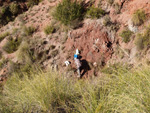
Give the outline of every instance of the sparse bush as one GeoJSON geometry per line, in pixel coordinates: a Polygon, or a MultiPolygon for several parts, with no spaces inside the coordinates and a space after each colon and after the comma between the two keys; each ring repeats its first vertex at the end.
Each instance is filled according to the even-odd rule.
{"type": "Polygon", "coordinates": [[[56,46],[55,45],[51,45],[50,47],[50,51],[51,50],[55,49],[56,46]]]}
{"type": "Polygon", "coordinates": [[[9,6],[10,12],[14,15],[16,15],[18,13],[19,9],[18,4],[17,3],[13,3],[9,6]]]}
{"type": "Polygon", "coordinates": [[[2,7],[1,8],[1,15],[3,15],[7,13],[8,9],[8,7],[4,6],[2,7]]]}
{"type": "MultiPolygon", "coordinates": [[[[27,10],[27,9],[26,5],[22,5],[27,3],[25,2],[28,0],[20,0],[22,1],[16,0],[18,1],[14,0],[8,0],[7,2],[5,1],[4,5],[3,3],[1,8],[0,6],[0,27],[4,25],[8,24],[8,22],[13,21],[16,17],[17,15],[18,17],[18,14],[22,13],[27,10]]],[[[31,0],[33,1],[35,0],[31,0]]]]}
{"type": "Polygon", "coordinates": [[[121,7],[118,3],[115,3],[114,6],[115,11],[118,15],[120,13],[121,7]]]}
{"type": "Polygon", "coordinates": [[[40,1],[41,2],[43,0],[27,0],[27,3],[28,7],[33,7],[34,5],[38,5],[40,1]]]}
{"type": "Polygon", "coordinates": [[[109,16],[105,16],[103,22],[104,26],[106,26],[112,23],[111,22],[111,21],[109,16]]]}
{"type": "Polygon", "coordinates": [[[144,48],[143,39],[142,34],[137,34],[136,38],[136,42],[135,43],[138,50],[143,50],[144,48]]]}
{"type": "Polygon", "coordinates": [[[44,30],[45,34],[48,35],[54,32],[55,30],[55,28],[53,26],[49,25],[45,27],[44,30]]]}
{"type": "Polygon", "coordinates": [[[88,10],[86,16],[87,14],[87,17],[95,18],[99,18],[103,16],[104,16],[105,12],[105,11],[100,8],[96,8],[92,6],[93,7],[88,8],[90,9],[88,10]]]}
{"type": "Polygon", "coordinates": [[[20,29],[17,28],[14,28],[12,32],[12,34],[18,33],[16,32],[20,29]]]}
{"type": "Polygon", "coordinates": [[[80,3],[79,3],[76,1],[73,2],[72,0],[63,0],[61,4],[60,2],[56,8],[55,12],[53,14],[54,18],[59,21],[65,25],[69,25],[72,24],[72,21],[77,19],[81,19],[83,15],[83,12],[84,10],[80,3]]]}
{"type": "Polygon", "coordinates": [[[128,29],[124,30],[120,33],[121,38],[122,36],[122,41],[126,43],[128,43],[130,40],[130,38],[133,33],[133,32],[128,29]]]}
{"type": "Polygon", "coordinates": [[[9,7],[7,5],[0,8],[1,11],[0,12],[0,24],[3,25],[7,24],[8,22],[12,20],[12,15],[10,11],[9,12],[9,7]]]}
{"type": "Polygon", "coordinates": [[[132,17],[132,20],[133,24],[138,26],[144,23],[145,19],[146,19],[146,15],[144,10],[140,9],[139,9],[135,11],[132,17]]]}
{"type": "Polygon", "coordinates": [[[19,38],[17,39],[9,38],[7,43],[3,46],[3,50],[7,52],[8,53],[12,53],[16,51],[17,49],[18,51],[18,48],[21,42],[21,39],[19,38]]]}
{"type": "Polygon", "coordinates": [[[56,57],[58,55],[59,51],[57,50],[55,50],[51,52],[51,56],[54,57],[56,57]]]}
{"type": "Polygon", "coordinates": [[[107,0],[107,1],[111,6],[113,4],[114,0],[107,0]]]}
{"type": "Polygon", "coordinates": [[[9,59],[2,58],[0,62],[0,69],[1,69],[7,64],[8,60],[9,59]]]}
{"type": "Polygon", "coordinates": [[[137,34],[136,38],[136,42],[135,43],[137,47],[138,50],[141,50],[145,48],[149,48],[150,46],[150,26],[148,26],[144,32],[143,34],[139,34],[141,33],[137,34]]]}
{"type": "Polygon", "coordinates": [[[57,1],[55,0],[48,0],[50,3],[53,2],[57,1]]]}
{"type": "Polygon", "coordinates": [[[2,57],[2,51],[0,51],[0,60],[2,57]]]}
{"type": "Polygon", "coordinates": [[[28,26],[30,27],[25,27],[24,30],[25,35],[28,36],[32,35],[36,30],[33,26],[28,26]]]}
{"type": "Polygon", "coordinates": [[[6,32],[0,35],[0,42],[7,36],[11,34],[8,32],[6,32]]]}

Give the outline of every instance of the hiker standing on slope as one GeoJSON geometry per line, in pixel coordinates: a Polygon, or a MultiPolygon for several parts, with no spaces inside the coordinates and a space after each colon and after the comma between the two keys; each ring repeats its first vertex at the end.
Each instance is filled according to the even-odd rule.
{"type": "Polygon", "coordinates": [[[76,77],[81,77],[81,71],[80,73],[81,69],[81,63],[79,57],[79,51],[80,50],[76,49],[76,53],[74,54],[74,58],[76,66],[77,66],[77,70],[78,76],[76,77]]]}

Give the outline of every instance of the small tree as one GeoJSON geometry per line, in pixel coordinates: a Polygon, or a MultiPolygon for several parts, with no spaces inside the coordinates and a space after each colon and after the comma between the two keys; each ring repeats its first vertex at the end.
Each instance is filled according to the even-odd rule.
{"type": "Polygon", "coordinates": [[[58,6],[56,8],[55,12],[53,14],[54,18],[64,24],[67,25],[71,24],[72,21],[78,19],[80,19],[82,16],[83,8],[80,3],[79,3],[76,1],[72,2],[71,0],[63,0],[62,3],[58,4],[58,6]]]}

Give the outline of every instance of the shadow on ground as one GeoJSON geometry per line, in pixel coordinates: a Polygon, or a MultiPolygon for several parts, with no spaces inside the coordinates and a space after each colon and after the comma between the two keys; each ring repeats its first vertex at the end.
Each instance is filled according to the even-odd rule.
{"type": "Polygon", "coordinates": [[[82,74],[81,72],[81,79],[85,74],[85,73],[89,71],[90,69],[91,71],[91,69],[87,61],[84,59],[85,60],[81,60],[81,65],[82,63],[81,70],[82,74]],[[82,71],[83,71],[83,72],[82,73],[82,71]]]}

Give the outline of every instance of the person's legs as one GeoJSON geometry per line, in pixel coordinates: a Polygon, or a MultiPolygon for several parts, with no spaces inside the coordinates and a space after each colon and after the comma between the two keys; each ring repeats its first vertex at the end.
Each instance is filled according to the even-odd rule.
{"type": "Polygon", "coordinates": [[[80,68],[78,68],[77,71],[78,76],[76,77],[81,77],[80,68]]]}

